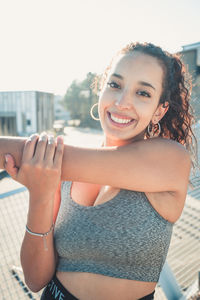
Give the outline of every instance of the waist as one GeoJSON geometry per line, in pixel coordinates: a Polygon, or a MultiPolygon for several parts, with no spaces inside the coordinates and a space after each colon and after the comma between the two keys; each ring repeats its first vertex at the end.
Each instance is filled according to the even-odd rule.
{"type": "MultiPolygon", "coordinates": [[[[77,298],[81,300],[89,299],[102,300],[118,300],[116,299],[130,300],[139,299],[154,292],[156,284],[156,282],[148,282],[117,278],[106,276],[99,274],[90,273],[84,272],[57,272],[56,275],[59,280],[65,288],[77,298]]],[[[152,298],[146,298],[149,299],[154,299],[152,298]]]]}

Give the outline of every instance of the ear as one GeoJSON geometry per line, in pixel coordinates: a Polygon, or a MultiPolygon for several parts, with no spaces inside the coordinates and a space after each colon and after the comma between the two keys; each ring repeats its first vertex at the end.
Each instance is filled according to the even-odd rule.
{"type": "Polygon", "coordinates": [[[169,108],[169,102],[165,101],[164,103],[158,105],[158,106],[152,118],[152,122],[153,124],[157,124],[163,117],[165,115],[169,108]]]}

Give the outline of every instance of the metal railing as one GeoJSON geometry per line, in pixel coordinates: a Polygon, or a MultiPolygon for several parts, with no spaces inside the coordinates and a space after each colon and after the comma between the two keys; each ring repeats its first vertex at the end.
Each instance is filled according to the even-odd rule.
{"type": "MultiPolygon", "coordinates": [[[[168,265],[165,265],[156,289],[155,299],[158,300],[190,299],[191,295],[197,291],[198,287],[197,279],[200,268],[200,173],[198,172],[195,177],[191,178],[194,188],[188,192],[185,206],[181,217],[174,226],[172,238],[167,259],[168,265]]],[[[0,194],[0,300],[33,299],[39,300],[41,293],[32,293],[25,284],[19,258],[20,252],[20,248],[25,228],[28,206],[28,192],[24,187],[22,187],[0,194]]],[[[5,172],[0,174],[0,180],[7,175],[5,172]]],[[[12,180],[7,178],[0,181],[2,185],[4,181],[12,180]]],[[[200,143],[200,129],[197,138],[200,143]]]]}
{"type": "Polygon", "coordinates": [[[37,300],[40,299],[40,293],[35,294],[30,291],[25,284],[23,274],[20,263],[20,246],[22,242],[24,231],[24,227],[26,223],[28,204],[28,191],[23,187],[19,187],[21,188],[4,193],[0,195],[0,264],[0,299],[3,300],[13,299],[18,300],[33,299],[37,300]]]}
{"type": "MultiPolygon", "coordinates": [[[[170,299],[186,299],[187,291],[197,279],[198,272],[200,269],[200,202],[188,194],[185,207],[181,217],[174,227],[171,244],[167,258],[169,265],[165,266],[162,276],[156,289],[155,298],[159,300],[170,299]],[[181,297],[173,296],[169,296],[173,289],[182,296],[181,297]],[[174,283],[170,286],[170,281],[174,283]],[[175,288],[176,285],[179,289],[175,288]]],[[[20,251],[20,247],[23,237],[27,214],[28,206],[28,191],[23,186],[17,189],[0,195],[0,224],[1,232],[0,255],[0,299],[39,299],[42,293],[32,293],[25,284],[23,274],[21,269],[19,255],[20,251]]]]}

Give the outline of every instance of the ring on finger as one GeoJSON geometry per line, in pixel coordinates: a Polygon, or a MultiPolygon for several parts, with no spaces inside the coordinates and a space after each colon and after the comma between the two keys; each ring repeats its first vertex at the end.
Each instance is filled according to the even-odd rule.
{"type": "Polygon", "coordinates": [[[48,144],[54,144],[55,141],[53,136],[49,136],[48,139],[48,144]]]}

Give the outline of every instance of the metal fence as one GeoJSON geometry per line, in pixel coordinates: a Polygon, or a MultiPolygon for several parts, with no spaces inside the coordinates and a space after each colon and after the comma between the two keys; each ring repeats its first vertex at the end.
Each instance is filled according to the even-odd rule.
{"type": "MultiPolygon", "coordinates": [[[[20,253],[20,246],[22,241],[26,222],[28,206],[28,191],[23,187],[10,192],[5,193],[0,195],[0,226],[1,230],[0,257],[0,299],[4,300],[11,299],[39,299],[41,293],[32,293],[25,284],[23,274],[21,269],[19,257],[20,253]]],[[[184,210],[181,217],[174,227],[171,243],[167,259],[170,266],[183,293],[197,280],[197,275],[200,270],[200,201],[194,198],[188,193],[184,210]]],[[[155,299],[166,299],[162,289],[158,286],[156,290],[155,299]]],[[[200,186],[198,192],[200,196],[200,186]]]]}
{"type": "Polygon", "coordinates": [[[28,205],[28,191],[23,187],[16,190],[6,193],[0,195],[0,228],[1,232],[0,245],[0,300],[15,299],[39,299],[39,295],[31,293],[25,285],[19,257],[20,255],[20,247],[23,237],[24,231],[24,227],[26,222],[28,205]]]}
{"type": "MultiPolygon", "coordinates": [[[[28,204],[28,191],[23,187],[18,187],[11,191],[12,179],[6,178],[0,181],[0,188],[3,187],[5,181],[9,191],[3,192],[1,188],[0,201],[0,300],[33,299],[40,299],[41,293],[32,293],[25,284],[22,270],[20,264],[20,248],[24,233],[27,216],[28,204]]],[[[181,290],[187,300],[197,289],[197,277],[200,270],[200,174],[198,171],[196,176],[191,178],[194,188],[188,191],[185,207],[181,217],[174,226],[172,238],[167,259],[172,271],[181,290]]],[[[163,300],[167,299],[159,283],[156,289],[155,300],[163,300]]],[[[200,133],[197,140],[200,141],[200,133]]]]}

